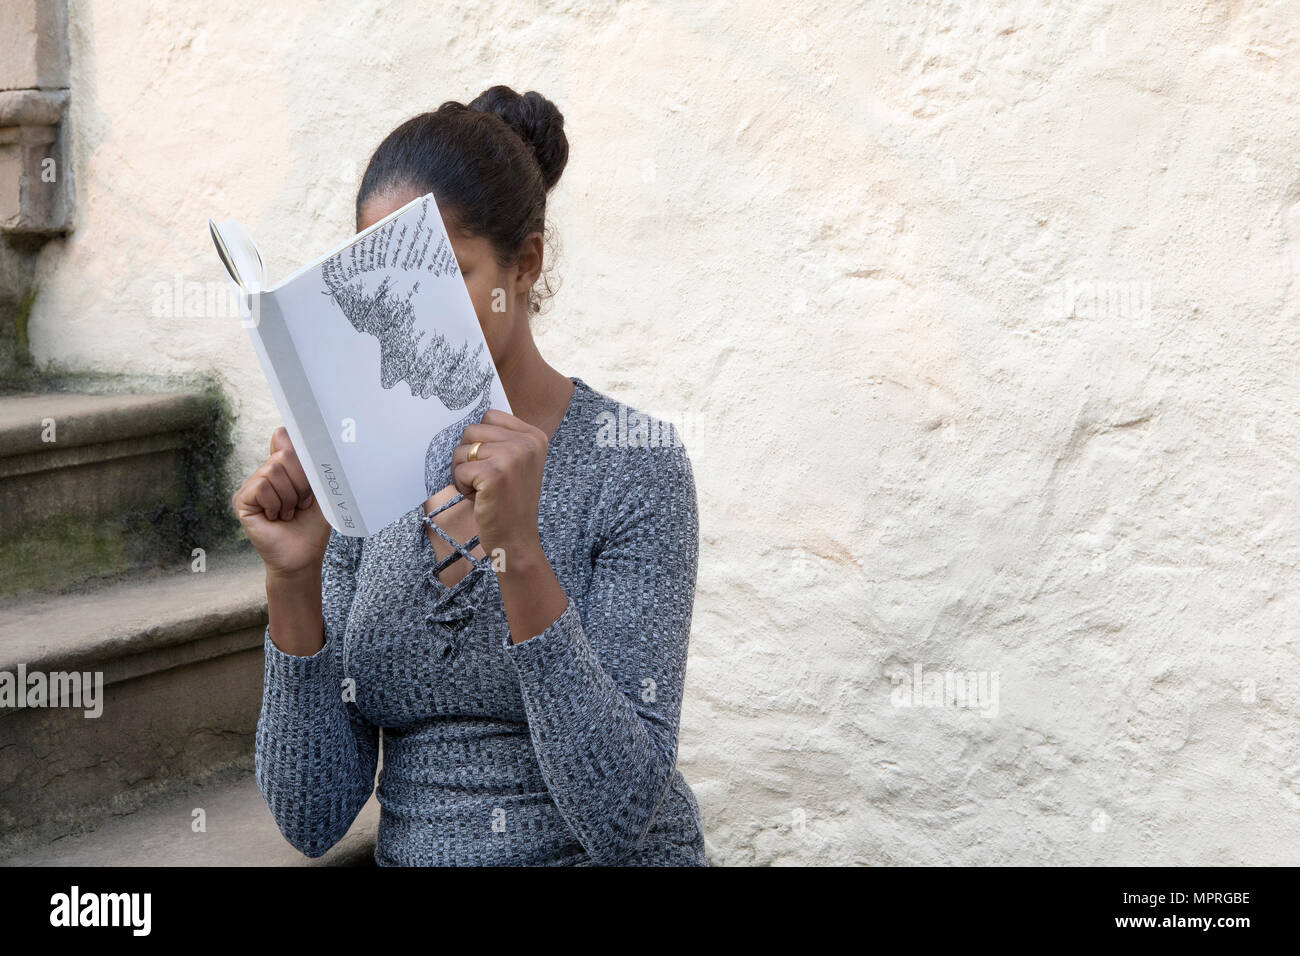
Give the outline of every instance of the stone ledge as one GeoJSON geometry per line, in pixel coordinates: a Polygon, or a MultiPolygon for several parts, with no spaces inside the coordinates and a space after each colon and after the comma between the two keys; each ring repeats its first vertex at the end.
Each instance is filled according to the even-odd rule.
{"type": "Polygon", "coordinates": [[[69,93],[65,90],[50,91],[33,89],[0,91],[0,131],[7,127],[52,127],[60,123],[69,100],[69,93]]]}
{"type": "MultiPolygon", "coordinates": [[[[114,587],[0,603],[0,671],[15,672],[20,663],[29,671],[103,671],[106,685],[225,654],[263,646],[260,631],[266,624],[264,566],[255,552],[217,553],[210,555],[211,570],[200,573],[185,571],[162,574],[142,573],[114,587]]],[[[0,708],[0,719],[13,712],[0,708]]]]}
{"type": "Polygon", "coordinates": [[[10,395],[0,398],[0,460],[33,453],[47,453],[72,447],[80,447],[187,429],[201,423],[210,409],[210,399],[198,393],[123,394],[88,394],[45,392],[10,395]],[[56,425],[56,443],[42,442],[42,420],[53,418],[56,425]]]}
{"type": "Polygon", "coordinates": [[[373,795],[343,839],[320,858],[307,858],[288,843],[279,831],[251,774],[242,773],[232,782],[221,782],[167,797],[130,813],[109,817],[85,832],[47,835],[44,840],[0,860],[3,866],[373,866],[380,807],[373,795]],[[192,832],[193,809],[204,810],[206,832],[192,832]]]}

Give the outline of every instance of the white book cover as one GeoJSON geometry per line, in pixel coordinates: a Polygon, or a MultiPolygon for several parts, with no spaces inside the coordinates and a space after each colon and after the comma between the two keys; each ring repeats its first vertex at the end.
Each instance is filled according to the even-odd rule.
{"type": "Polygon", "coordinates": [[[290,438],[329,523],[344,536],[365,536],[376,532],[451,483],[450,461],[465,426],[480,421],[488,407],[511,412],[432,193],[410,203],[270,289],[260,254],[239,223],[210,221],[210,231],[224,265],[243,296],[246,326],[290,438]]]}

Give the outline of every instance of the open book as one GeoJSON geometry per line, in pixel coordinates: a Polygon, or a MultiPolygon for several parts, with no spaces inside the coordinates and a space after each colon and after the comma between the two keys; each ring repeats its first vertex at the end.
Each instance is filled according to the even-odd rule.
{"type": "Polygon", "coordinates": [[[480,420],[489,407],[511,412],[432,193],[408,204],[271,288],[258,248],[238,222],[208,222],[223,265],[241,291],[246,326],[290,438],[328,522],[342,535],[371,535],[451,483],[451,457],[465,427],[480,420]]]}

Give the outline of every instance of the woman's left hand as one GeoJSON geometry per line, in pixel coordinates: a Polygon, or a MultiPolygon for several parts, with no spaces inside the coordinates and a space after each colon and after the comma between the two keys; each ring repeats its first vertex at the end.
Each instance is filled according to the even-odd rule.
{"type": "Polygon", "coordinates": [[[541,551],[538,523],[539,497],[549,441],[544,432],[513,415],[497,409],[487,409],[480,423],[469,425],[463,432],[461,444],[454,449],[452,460],[452,478],[456,489],[474,502],[474,517],[482,547],[489,558],[497,548],[504,549],[506,560],[541,551]],[[475,442],[481,442],[475,460],[467,460],[475,442]]]}

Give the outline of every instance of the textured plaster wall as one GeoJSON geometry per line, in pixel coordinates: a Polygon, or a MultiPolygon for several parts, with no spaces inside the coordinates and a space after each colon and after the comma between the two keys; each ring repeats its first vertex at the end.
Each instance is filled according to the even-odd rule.
{"type": "Polygon", "coordinates": [[[1300,5],[1294,2],[1007,2],[739,3],[283,3],[251,13],[245,4],[73,1],[70,15],[77,233],[45,253],[31,335],[37,360],[148,376],[216,372],[239,404],[239,469],[254,467],[278,418],[243,330],[226,318],[154,315],[158,284],[221,282],[204,226],[209,214],[243,220],[279,276],[347,235],[358,168],[381,136],[407,115],[500,82],[548,94],[565,110],[573,158],[552,203],[563,289],[538,327],[542,351],[557,368],[682,427],[695,468],[702,519],[702,559],[679,759],[702,804],[713,863],[1300,863],[1297,372],[1300,241],[1300,5]],[[897,707],[918,664],[927,672],[979,672],[999,692],[995,708],[897,707]]]}

